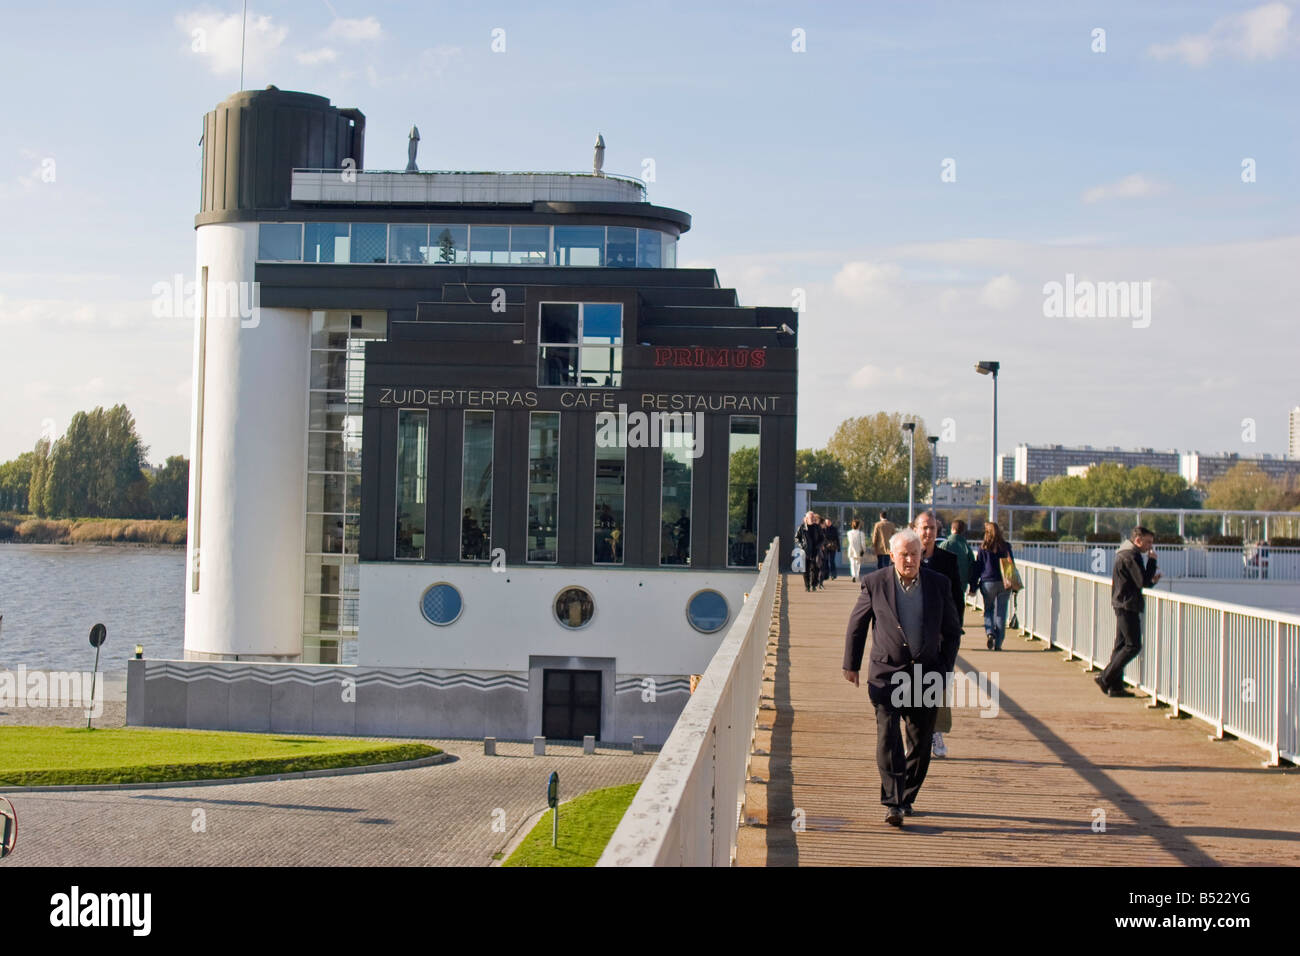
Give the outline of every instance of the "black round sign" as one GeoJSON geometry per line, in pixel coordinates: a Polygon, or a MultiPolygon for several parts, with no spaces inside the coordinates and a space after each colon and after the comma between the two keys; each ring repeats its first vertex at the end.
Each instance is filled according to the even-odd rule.
{"type": "Polygon", "coordinates": [[[105,642],[107,633],[105,625],[101,623],[98,623],[92,627],[89,636],[89,642],[92,647],[99,647],[105,642]]]}
{"type": "Polygon", "coordinates": [[[549,808],[555,808],[558,804],[558,773],[552,772],[548,780],[548,785],[547,800],[549,808]]]}

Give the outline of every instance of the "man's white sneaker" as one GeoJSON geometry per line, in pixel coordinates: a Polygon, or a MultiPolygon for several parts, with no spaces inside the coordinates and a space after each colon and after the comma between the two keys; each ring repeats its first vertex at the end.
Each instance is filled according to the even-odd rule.
{"type": "Polygon", "coordinates": [[[942,733],[934,731],[932,741],[932,752],[933,756],[942,758],[947,756],[948,751],[944,742],[942,733]]]}

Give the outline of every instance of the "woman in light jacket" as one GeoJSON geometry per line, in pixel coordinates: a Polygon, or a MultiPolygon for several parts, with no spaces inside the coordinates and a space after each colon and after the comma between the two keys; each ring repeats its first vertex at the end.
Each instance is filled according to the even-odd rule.
{"type": "Polygon", "coordinates": [[[861,520],[854,518],[851,523],[851,528],[847,534],[847,552],[850,563],[851,576],[854,581],[858,581],[862,562],[867,552],[867,541],[865,533],[861,529],[861,520]]]}
{"type": "Polygon", "coordinates": [[[984,619],[988,650],[1001,650],[1005,634],[1006,616],[1010,593],[1004,589],[1000,562],[1002,558],[1013,557],[1010,546],[1004,539],[998,525],[994,522],[986,522],[983,540],[976,554],[969,587],[971,593],[979,590],[983,595],[984,619]]]}

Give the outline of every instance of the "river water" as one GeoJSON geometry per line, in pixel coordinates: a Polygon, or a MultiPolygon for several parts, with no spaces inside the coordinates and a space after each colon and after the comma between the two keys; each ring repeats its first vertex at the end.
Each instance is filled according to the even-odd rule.
{"type": "Polygon", "coordinates": [[[101,650],[100,670],[107,674],[124,674],[137,643],[144,645],[145,657],[173,659],[183,657],[185,550],[134,547],[0,544],[0,670],[16,668],[89,671],[94,663],[94,651],[87,638],[94,623],[104,623],[108,638],[101,650]]]}

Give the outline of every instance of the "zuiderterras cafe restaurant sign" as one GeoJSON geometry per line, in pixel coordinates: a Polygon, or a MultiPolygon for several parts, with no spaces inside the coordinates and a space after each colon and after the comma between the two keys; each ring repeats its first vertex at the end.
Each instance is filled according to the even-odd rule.
{"type": "Polygon", "coordinates": [[[437,388],[372,386],[367,389],[369,404],[381,407],[408,408],[440,407],[454,408],[566,410],[592,410],[617,412],[621,406],[647,411],[768,413],[789,411],[783,396],[774,395],[715,393],[645,392],[613,389],[550,389],[437,388]]]}

